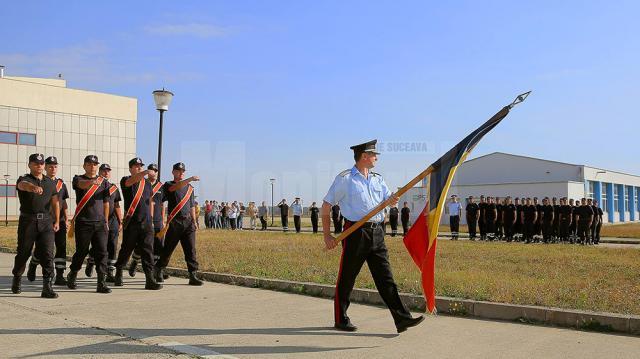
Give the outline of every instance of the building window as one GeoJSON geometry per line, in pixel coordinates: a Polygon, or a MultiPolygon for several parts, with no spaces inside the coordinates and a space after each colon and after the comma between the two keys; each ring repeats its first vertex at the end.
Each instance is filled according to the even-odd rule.
{"type": "Polygon", "coordinates": [[[593,181],[588,181],[588,188],[587,199],[594,199],[595,191],[595,182],[593,181]]]}
{"type": "Polygon", "coordinates": [[[619,186],[615,184],[611,184],[613,187],[613,202],[614,212],[619,212],[619,186]]]}
{"type": "Polygon", "coordinates": [[[629,201],[630,187],[628,186],[624,186],[624,208],[625,212],[628,212],[629,210],[629,201]]]}
{"type": "Polygon", "coordinates": [[[23,145],[28,145],[35,146],[36,144],[36,136],[35,134],[23,133],[19,133],[18,138],[18,144],[23,145]]]}
{"type": "Polygon", "coordinates": [[[28,133],[19,133],[3,131],[0,131],[0,143],[15,144],[25,145],[29,145],[36,146],[36,135],[28,133]]]}
{"type": "Polygon", "coordinates": [[[636,211],[639,212],[640,212],[640,207],[638,207],[638,206],[640,202],[640,187],[636,187],[635,190],[635,206],[634,206],[636,211]]]}
{"type": "Polygon", "coordinates": [[[0,184],[0,197],[16,197],[16,186],[14,185],[10,185],[0,184]]]}
{"type": "Polygon", "coordinates": [[[17,133],[11,132],[0,131],[0,143],[16,144],[17,142],[17,133]]]}
{"type": "Polygon", "coordinates": [[[602,183],[601,198],[601,207],[603,210],[604,211],[608,211],[608,201],[607,197],[608,189],[609,184],[605,183],[602,183]]]}

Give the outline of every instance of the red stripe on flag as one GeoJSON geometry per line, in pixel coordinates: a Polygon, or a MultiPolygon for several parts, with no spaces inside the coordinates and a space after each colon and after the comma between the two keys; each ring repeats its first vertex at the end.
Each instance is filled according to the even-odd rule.
{"type": "Polygon", "coordinates": [[[427,215],[429,211],[429,201],[415,222],[409,230],[403,239],[404,244],[416,265],[420,268],[421,272],[422,285],[426,301],[428,311],[433,314],[435,307],[435,282],[434,278],[435,262],[436,240],[429,249],[429,227],[427,221],[427,215]]]}

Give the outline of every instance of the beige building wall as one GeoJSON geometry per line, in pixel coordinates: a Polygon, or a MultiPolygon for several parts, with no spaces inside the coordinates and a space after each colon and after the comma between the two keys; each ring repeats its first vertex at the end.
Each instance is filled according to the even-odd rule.
{"type": "MultiPolygon", "coordinates": [[[[83,158],[89,154],[95,154],[102,163],[109,163],[112,168],[112,180],[118,183],[121,177],[128,174],[128,160],[135,156],[136,146],[137,99],[95,92],[66,88],[64,80],[50,79],[10,78],[0,78],[0,131],[35,134],[36,138],[36,146],[0,143],[0,177],[6,174],[10,175],[9,184],[14,184],[18,176],[28,172],[28,156],[32,153],[42,153],[46,156],[57,156],[60,164],[58,174],[67,184],[71,198],[68,202],[72,212],[75,208],[75,194],[71,187],[71,181],[74,175],[83,173],[82,166],[83,158]]],[[[13,218],[19,214],[19,206],[17,197],[8,197],[9,216],[13,218]]],[[[0,218],[4,220],[5,204],[4,191],[0,190],[0,218]]]]}

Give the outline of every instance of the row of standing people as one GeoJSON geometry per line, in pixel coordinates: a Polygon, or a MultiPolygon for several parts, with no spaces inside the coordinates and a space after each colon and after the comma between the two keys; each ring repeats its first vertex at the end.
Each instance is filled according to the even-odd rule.
{"type": "MultiPolygon", "coordinates": [[[[537,197],[510,198],[510,196],[503,198],[487,196],[481,196],[479,203],[475,203],[474,197],[470,196],[467,201],[466,210],[466,217],[470,239],[474,241],[479,233],[479,240],[492,240],[521,241],[525,243],[539,242],[546,243],[564,243],[599,244],[603,212],[596,201],[584,198],[577,200],[565,198],[545,197],[540,204],[537,197]]],[[[452,239],[458,239],[458,227],[461,208],[456,196],[452,196],[449,209],[452,239]]]]}
{"type": "Polygon", "coordinates": [[[28,160],[29,173],[18,178],[16,184],[20,205],[20,213],[17,235],[17,251],[13,268],[12,292],[18,295],[21,291],[21,278],[29,261],[28,280],[35,281],[37,265],[42,267],[43,284],[42,297],[54,299],[58,296],[52,285],[65,285],[70,289],[77,289],[77,275],[88,255],[85,273],[91,277],[94,266],[97,273],[97,293],[111,293],[107,282],[113,282],[115,286],[123,286],[123,271],[133,252],[140,256],[146,278],[145,289],[155,290],[163,288],[160,283],[164,281],[163,271],[178,243],[182,245],[190,275],[189,285],[203,285],[197,275],[198,266],[195,249],[195,233],[196,223],[195,204],[191,182],[200,180],[195,176],[184,179],[186,169],[183,163],[175,163],[172,170],[173,180],[163,184],[157,180],[158,167],[152,164],[145,170],[142,160],[137,157],[128,162],[130,175],[121,178],[120,187],[110,182],[111,170],[109,164],[101,164],[95,155],[85,156],[83,164],[84,174],[73,176],[72,187],[76,195],[76,209],[73,216],[69,216],[66,201],[69,197],[66,185],[62,179],[57,177],[58,163],[56,156],[45,157],[41,154],[32,154],[28,160]],[[75,238],[76,249],[69,267],[70,271],[65,279],[67,235],[75,238]],[[119,252],[115,259],[119,232],[123,234],[119,252]],[[165,218],[164,202],[167,202],[167,214],[165,218]],[[120,204],[124,196],[124,212],[120,204]]]}

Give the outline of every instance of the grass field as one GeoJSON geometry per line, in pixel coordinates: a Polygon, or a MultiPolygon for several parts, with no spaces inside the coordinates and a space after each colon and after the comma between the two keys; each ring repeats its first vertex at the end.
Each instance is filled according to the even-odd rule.
{"type": "MultiPolygon", "coordinates": [[[[438,246],[436,269],[436,295],[492,301],[633,314],[640,315],[640,250],[556,245],[527,245],[516,243],[486,243],[440,240],[438,246]]],[[[202,270],[317,283],[334,284],[339,264],[340,250],[325,252],[321,235],[269,232],[210,230],[199,230],[198,235],[198,256],[202,270]]],[[[386,237],[395,278],[401,291],[420,294],[419,274],[399,238],[386,237]]],[[[0,245],[15,248],[15,227],[0,229],[0,245]]],[[[356,285],[361,288],[375,288],[368,269],[364,266],[356,285]]],[[[186,267],[178,248],[172,259],[172,266],[186,267]]],[[[69,253],[73,251],[74,243],[69,243],[69,253]]]]}

